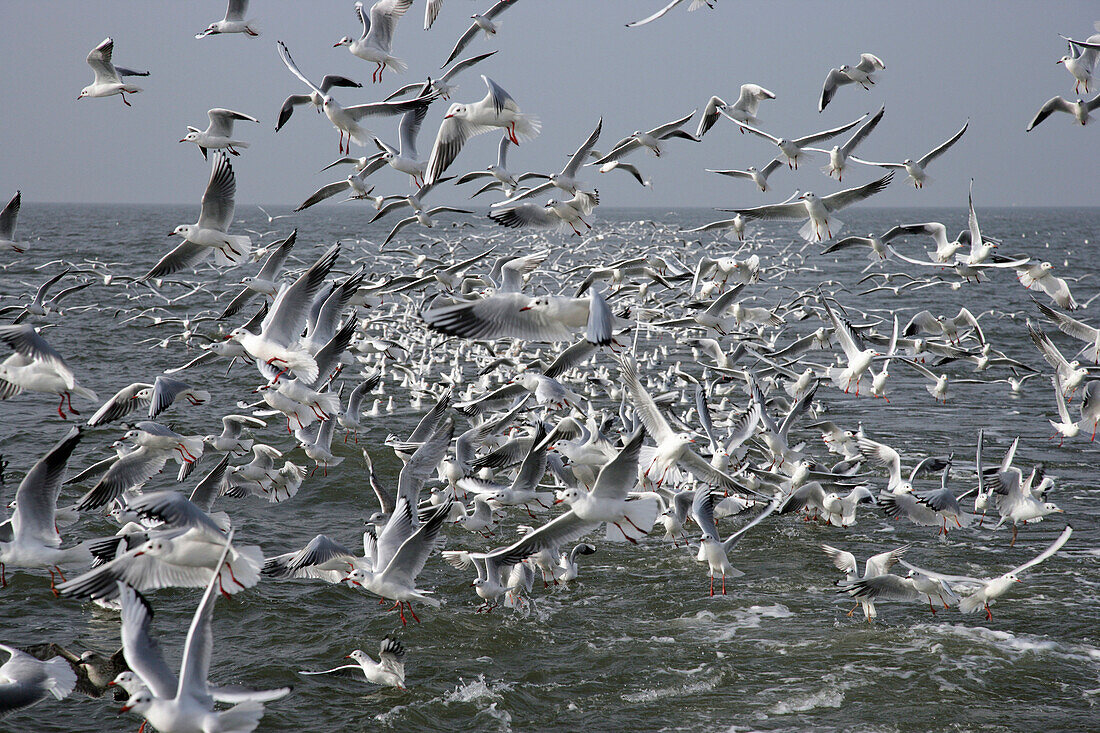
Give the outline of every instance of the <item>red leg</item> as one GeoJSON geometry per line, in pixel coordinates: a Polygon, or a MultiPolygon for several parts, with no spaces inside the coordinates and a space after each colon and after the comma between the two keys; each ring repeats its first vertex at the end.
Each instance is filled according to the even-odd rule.
{"type": "Polygon", "coordinates": [[[64,394],[62,394],[60,400],[57,411],[62,420],[66,420],[68,418],[62,410],[62,407],[64,403],[64,394]]]}

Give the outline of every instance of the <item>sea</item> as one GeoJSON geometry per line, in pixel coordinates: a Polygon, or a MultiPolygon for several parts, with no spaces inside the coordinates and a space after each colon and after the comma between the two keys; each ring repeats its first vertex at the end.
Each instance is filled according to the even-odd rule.
{"type": "MultiPolygon", "coordinates": [[[[570,584],[535,588],[528,608],[477,613],[471,574],[432,557],[417,582],[443,601],[403,627],[396,613],[358,589],[311,581],[266,581],[216,604],[211,681],[260,687],[293,686],[292,694],[266,705],[261,731],[1079,731],[1100,729],[1100,492],[1096,488],[1099,452],[1088,431],[1060,446],[1047,420],[1057,415],[1049,368],[1026,335],[1025,320],[1043,320],[1012,270],[994,272],[977,284],[894,260],[874,265],[861,247],[826,255],[796,238],[797,223],[749,223],[747,240],[681,231],[724,216],[704,209],[597,209],[585,234],[505,231],[483,218],[444,219],[434,230],[410,227],[379,252],[395,216],[369,225],[370,207],[327,206],[271,222],[253,206],[240,206],[233,230],[268,244],[299,228],[291,270],[307,264],[337,239],[344,243],[338,272],[366,266],[369,280],[414,272],[418,253],[449,263],[495,246],[480,273],[499,255],[547,250],[550,256],[528,287],[571,292],[591,267],[655,252],[691,271],[701,257],[760,255],[763,277],[743,293],[768,308],[821,289],[832,293],[854,320],[889,332],[894,312],[903,324],[920,309],[953,317],[963,305],[976,314],[992,347],[1043,372],[1015,393],[1003,379],[1013,374],[1001,366],[977,375],[966,361],[941,367],[953,378],[978,378],[989,383],[952,383],[944,405],[925,392],[925,378],[895,362],[888,401],[820,385],[817,415],[895,447],[907,469],[927,455],[953,456],[950,486],[959,493],[973,487],[977,431],[984,428],[985,464],[997,464],[1015,436],[1021,439],[1015,462],[1026,473],[1039,462],[1057,481],[1048,498],[1066,512],[1023,527],[1011,548],[1011,527],[976,526],[947,533],[888,519],[875,507],[861,507],[856,526],[840,529],[790,515],[770,517],[745,536],[730,557],[743,576],[726,580],[726,593],[710,596],[706,567],[655,531],[636,546],[589,538],[597,549],[570,584]],[[985,615],[883,601],[872,624],[835,585],[841,576],[821,549],[823,542],[851,551],[859,559],[907,543],[912,563],[957,575],[994,576],[1022,563],[1046,547],[1069,522],[1076,530],[1062,552],[1031,571],[985,615]],[[359,679],[298,674],[338,666],[354,648],[376,656],[381,638],[392,633],[406,646],[407,690],[375,687],[359,679]],[[945,279],[926,289],[859,294],[876,283],[858,279],[880,270],[945,279]]],[[[165,235],[197,215],[194,206],[40,205],[26,202],[18,231],[30,244],[27,254],[0,253],[0,305],[26,301],[45,278],[72,268],[58,289],[90,278],[96,283],[59,303],[61,312],[30,320],[71,365],[79,382],[105,399],[124,386],[181,365],[236,323],[196,320],[186,344],[178,318],[216,314],[256,264],[171,277],[154,290],[132,282],[176,242],[165,235]]],[[[365,520],[377,509],[360,451],[368,449],[383,485],[394,488],[401,463],[382,441],[411,431],[432,401],[415,406],[398,370],[389,367],[377,398],[382,410],[354,440],[333,440],[342,463],[308,477],[295,497],[279,504],[223,497],[215,507],[232,515],[238,543],[259,545],[267,556],[295,550],[320,533],[359,549],[365,520]]],[[[978,209],[984,235],[1000,240],[999,252],[1050,261],[1083,304],[1100,291],[1100,209],[978,209]]],[[[19,646],[51,641],[75,650],[115,651],[120,645],[118,613],[52,595],[46,573],[8,569],[8,586],[0,591],[0,642],[19,646]]],[[[0,449],[5,467],[0,498],[9,503],[23,474],[74,422],[58,418],[54,396],[26,392],[0,403],[0,449]]],[[[245,413],[260,378],[253,367],[216,362],[177,375],[214,394],[209,404],[173,408],[159,419],[183,434],[217,433],[224,414],[245,413]]],[[[74,695],[3,718],[0,730],[54,732],[137,730],[139,719],[119,712],[120,701],[74,695]]],[[[638,326],[631,335],[652,389],[679,390],[667,408],[683,417],[694,403],[691,389],[667,376],[675,365],[699,376],[708,357],[694,356],[684,337],[638,326]]],[[[150,591],[156,633],[170,665],[176,668],[199,589],[150,591]]],[[[966,209],[856,209],[843,212],[846,234],[881,232],[898,223],[942,221],[951,234],[966,227],[966,209]]],[[[475,359],[486,347],[451,339],[428,355],[431,387],[458,364],[467,383],[477,380],[475,359]]],[[[545,522],[511,511],[492,540],[448,527],[447,548],[481,550],[515,541],[518,525],[545,522]]],[[[362,311],[371,334],[399,337],[424,327],[415,314],[424,296],[413,292],[391,320],[362,311]]],[[[70,474],[106,456],[126,427],[117,424],[87,430],[70,464],[70,474]]],[[[658,320],[681,313],[687,296],[654,284],[631,318],[658,320]]],[[[312,467],[277,417],[254,436],[312,467]]],[[[107,518],[92,515],[63,530],[66,544],[116,532],[107,518]]],[[[807,416],[792,428],[792,439],[824,463],[831,458],[807,416]]],[[[189,490],[210,462],[181,486],[172,465],[145,488],[189,490]]],[[[785,328],[777,347],[823,324],[812,315],[785,328]]],[[[1044,323],[1053,341],[1069,356],[1081,345],[1044,323]]],[[[599,390],[576,378],[575,389],[592,389],[599,409],[619,409],[599,390]]],[[[916,258],[931,246],[913,237],[895,246],[916,258]]],[[[870,466],[872,491],[886,488],[886,472],[870,466]]],[[[68,505],[89,487],[66,486],[59,504],[68,505]]],[[[75,397],[72,403],[86,419],[97,405],[75,397]]],[[[401,366],[424,369],[421,346],[401,366]]],[[[718,422],[747,400],[738,389],[718,422]]],[[[938,475],[917,479],[917,490],[938,488],[938,475]]],[[[1074,315],[1100,326],[1096,305],[1074,315]]],[[[736,516],[720,523],[724,535],[747,521],[736,516]]],[[[809,352],[804,359],[828,365],[830,352],[809,352]]],[[[596,361],[617,374],[608,354],[596,361]]]]}

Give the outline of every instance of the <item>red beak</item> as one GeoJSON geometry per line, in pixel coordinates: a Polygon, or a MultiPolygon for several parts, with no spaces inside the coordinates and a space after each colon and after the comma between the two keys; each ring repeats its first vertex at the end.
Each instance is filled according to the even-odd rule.
{"type": "Polygon", "coordinates": [[[562,503],[563,500],[561,499],[556,499],[553,501],[553,505],[556,505],[562,503]]]}
{"type": "Polygon", "coordinates": [[[124,706],[120,708],[119,712],[127,712],[133,707],[130,705],[124,705],[124,706]]]}
{"type": "Polygon", "coordinates": [[[134,557],[140,556],[146,553],[143,552],[145,551],[140,551],[136,553],[135,553],[134,557]]]}
{"type": "Polygon", "coordinates": [[[449,119],[453,117],[453,114],[449,114],[445,115],[444,119],[449,119]]]}
{"type": "Polygon", "coordinates": [[[520,312],[526,311],[531,309],[531,306],[524,306],[519,309],[520,312]]]}

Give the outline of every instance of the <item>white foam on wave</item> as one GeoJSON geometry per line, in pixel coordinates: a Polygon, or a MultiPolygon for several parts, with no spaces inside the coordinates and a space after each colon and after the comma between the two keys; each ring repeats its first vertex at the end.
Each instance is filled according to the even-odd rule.
{"type": "Polygon", "coordinates": [[[720,681],[720,675],[714,675],[709,678],[683,684],[660,688],[652,688],[633,693],[623,694],[622,699],[627,702],[649,702],[662,699],[684,697],[714,689],[720,681]]]}
{"type": "Polygon", "coordinates": [[[999,649],[1010,653],[1025,654],[1030,653],[1038,655],[1051,654],[1074,658],[1083,658],[1093,660],[1100,658],[1100,649],[1081,643],[1064,644],[1047,637],[1025,634],[1015,634],[1009,631],[978,626],[968,626],[961,624],[945,624],[939,625],[919,624],[912,627],[914,631],[947,634],[990,644],[999,649]]]}
{"type": "Polygon", "coordinates": [[[484,675],[479,675],[477,679],[468,682],[460,678],[460,684],[443,698],[443,702],[448,704],[455,703],[475,702],[485,699],[500,699],[503,693],[511,690],[514,685],[501,681],[487,682],[484,675]]]}

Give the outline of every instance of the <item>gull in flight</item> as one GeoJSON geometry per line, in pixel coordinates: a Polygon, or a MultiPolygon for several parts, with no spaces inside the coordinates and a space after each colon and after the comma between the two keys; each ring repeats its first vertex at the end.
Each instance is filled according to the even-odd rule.
{"type": "Polygon", "coordinates": [[[121,96],[125,106],[132,106],[125,97],[127,93],[133,94],[141,92],[142,88],[123,82],[123,77],[130,76],[149,76],[149,71],[138,71],[114,66],[112,59],[114,44],[113,39],[108,37],[88,54],[87,63],[92,67],[95,77],[92,84],[83,88],[78,96],[78,100],[88,97],[107,97],[117,94],[121,96]]]}
{"type": "Polygon", "coordinates": [[[768,184],[768,178],[773,172],[781,167],[783,163],[781,159],[775,158],[761,169],[751,166],[744,170],[734,169],[706,169],[706,172],[737,178],[742,178],[750,180],[754,182],[761,192],[766,192],[771,189],[768,184]]]}
{"type": "Polygon", "coordinates": [[[0,213],[0,247],[8,246],[18,253],[25,253],[25,243],[15,241],[15,234],[17,219],[21,204],[21,192],[17,191],[0,213]]]}
{"type": "Polygon", "coordinates": [[[446,60],[440,68],[444,68],[462,52],[477,35],[479,30],[484,32],[486,38],[490,39],[496,35],[499,30],[500,22],[494,22],[497,16],[509,7],[515,4],[516,0],[499,0],[484,13],[471,15],[473,22],[470,26],[457,41],[453,49],[446,60]]]}
{"type": "Polygon", "coordinates": [[[251,21],[246,21],[245,16],[248,11],[249,0],[229,0],[224,18],[211,24],[201,32],[195,35],[196,40],[210,35],[236,33],[243,33],[250,37],[259,37],[259,32],[253,25],[251,21]]]}
{"type": "MultiPolygon", "coordinates": [[[[362,147],[366,145],[376,136],[358,123],[365,117],[372,116],[401,114],[428,104],[438,96],[433,93],[410,100],[370,103],[346,107],[342,107],[329,92],[316,85],[306,78],[298,68],[283,41],[277,41],[280,56],[289,71],[310,88],[316,96],[320,98],[322,110],[340,133],[340,153],[349,153],[352,140],[362,147]],[[347,148],[344,144],[345,134],[347,138],[347,148]]],[[[286,102],[282,110],[286,112],[286,102]]]]}
{"type": "Polygon", "coordinates": [[[346,664],[327,670],[314,672],[308,671],[299,671],[303,675],[319,675],[335,673],[346,674],[357,677],[360,672],[367,681],[378,685],[394,687],[404,690],[405,673],[404,666],[405,649],[401,643],[392,637],[385,637],[379,646],[379,658],[377,662],[362,650],[356,649],[345,658],[353,660],[354,664],[346,664]]]}
{"type": "Polygon", "coordinates": [[[1013,587],[1013,583],[1022,582],[1019,577],[1025,571],[1041,563],[1058,552],[1069,539],[1074,529],[1068,524],[1055,540],[1039,555],[1003,574],[989,578],[978,578],[966,576],[952,576],[916,567],[901,560],[902,564],[914,571],[934,580],[944,581],[955,588],[968,587],[973,589],[971,593],[961,598],[959,608],[962,613],[971,613],[984,608],[988,620],[992,619],[990,604],[1013,587]]]}
{"type": "MultiPolygon", "coordinates": [[[[208,681],[213,643],[212,619],[216,597],[214,580],[220,576],[220,567],[208,583],[189,626],[178,676],[167,666],[159,645],[149,632],[152,613],[147,601],[139,593],[123,583],[117,584],[122,609],[122,636],[124,653],[127,663],[143,684],[128,700],[120,711],[132,711],[142,716],[156,729],[162,731],[231,731],[247,733],[255,729],[263,715],[263,700],[273,700],[288,694],[290,688],[262,691],[247,691],[230,696],[236,704],[227,710],[214,711],[215,691],[208,681]]],[[[229,552],[232,535],[231,531],[225,540],[220,566],[229,552]]]]}
{"type": "Polygon", "coordinates": [[[323,110],[324,99],[333,87],[356,88],[361,88],[362,84],[338,75],[325,75],[316,90],[311,89],[310,94],[291,95],[286,98],[280,110],[275,130],[277,132],[285,125],[292,115],[295,107],[311,103],[319,115],[323,110]]]}
{"type": "Polygon", "coordinates": [[[392,41],[397,22],[412,5],[413,0],[378,0],[371,8],[368,14],[364,12],[363,2],[356,2],[355,11],[363,29],[360,38],[354,39],[347,35],[335,43],[334,47],[346,46],[352,55],[377,65],[372,77],[372,82],[381,82],[384,70],[387,66],[399,73],[407,69],[406,63],[392,55],[392,41]]]}
{"type": "Polygon", "coordinates": [[[714,574],[721,574],[721,594],[726,596],[725,577],[739,577],[745,574],[731,565],[728,558],[728,554],[748,531],[774,512],[779,507],[780,499],[773,500],[769,505],[742,528],[728,536],[725,540],[721,540],[714,520],[714,494],[706,489],[697,489],[694,493],[691,510],[692,516],[702,531],[702,535],[696,561],[708,563],[710,582],[709,595],[714,596],[714,574]]]}
{"type": "Polygon", "coordinates": [[[859,118],[842,126],[822,131],[798,138],[789,139],[776,137],[768,133],[758,129],[746,123],[741,123],[741,127],[758,136],[770,141],[779,147],[785,157],[790,168],[797,169],[799,160],[807,146],[830,139],[847,131],[863,120],[867,115],[863,115],[859,118]]]}
{"type": "Polygon", "coordinates": [[[600,137],[602,130],[602,116],[584,143],[572,154],[560,173],[551,174],[546,181],[506,200],[493,204],[493,208],[503,207],[538,195],[555,187],[572,196],[577,196],[582,193],[581,184],[577,177],[578,172],[600,137]]]}
{"type": "MultiPolygon", "coordinates": [[[[663,7],[651,15],[640,20],[627,23],[626,27],[631,28],[643,26],[662,17],[685,0],[672,0],[663,7]]],[[[705,6],[713,9],[717,0],[692,0],[691,4],[689,7],[689,12],[693,12],[705,6]]]]}
{"type": "Polygon", "coordinates": [[[77,685],[77,676],[70,664],[63,656],[55,656],[47,660],[41,660],[16,648],[0,644],[0,651],[7,653],[9,658],[0,668],[0,716],[35,704],[49,696],[59,700],[68,697],[77,685]]]}
{"type": "Polygon", "coordinates": [[[0,325],[0,343],[4,343],[17,352],[0,363],[0,398],[6,399],[17,394],[24,389],[32,391],[59,395],[58,415],[63,419],[67,419],[62,409],[67,399],[69,411],[76,416],[80,414],[72,407],[71,398],[72,393],[90,400],[99,400],[94,392],[76,384],[75,375],[62,356],[29,324],[0,325]]]}
{"type": "Polygon", "coordinates": [[[741,85],[738,99],[732,104],[728,104],[718,96],[712,96],[705,107],[696,132],[696,137],[701,138],[715,123],[721,114],[737,123],[757,124],[758,120],[756,115],[761,101],[777,98],[775,94],[761,86],[751,83],[741,85]]]}
{"type": "Polygon", "coordinates": [[[957,142],[968,129],[969,119],[959,131],[946,141],[917,160],[906,159],[899,163],[881,163],[864,160],[854,156],[850,156],[853,162],[890,169],[904,169],[907,173],[915,188],[923,188],[926,182],[932,180],[926,173],[927,166],[933,161],[939,157],[957,142]]]}
{"type": "Polygon", "coordinates": [[[464,104],[452,104],[440,125],[429,159],[425,182],[434,183],[455,160],[464,144],[472,137],[488,132],[494,128],[503,128],[513,144],[519,145],[520,138],[528,140],[537,136],[542,128],[538,116],[521,112],[517,104],[510,94],[487,76],[481,76],[488,89],[486,97],[476,102],[464,104]]]}
{"type": "Polygon", "coordinates": [[[854,66],[844,65],[838,68],[831,69],[826,78],[819,101],[819,112],[823,111],[833,99],[839,86],[856,83],[866,89],[875,84],[872,74],[877,71],[886,69],[885,64],[875,55],[868,53],[862,53],[858,64],[854,66]]]}
{"type": "Polygon", "coordinates": [[[207,257],[213,250],[216,262],[219,266],[233,266],[241,263],[250,255],[252,243],[248,235],[231,235],[227,233],[234,217],[236,186],[235,175],[228,158],[222,151],[213,157],[210,177],[202,201],[202,205],[198,221],[194,224],[177,226],[168,236],[180,236],[184,241],[167,254],[143,276],[142,280],[158,279],[196,265],[207,257]]]}
{"type": "Polygon", "coordinates": [[[647,131],[636,131],[630,136],[619,141],[608,154],[586,165],[596,165],[601,166],[601,173],[610,169],[607,164],[617,161],[631,152],[640,148],[647,148],[655,157],[661,157],[663,150],[660,143],[673,137],[682,138],[695,142],[699,142],[699,138],[680,128],[694,116],[696,109],[680,119],[663,124],[647,131]]]}
{"type": "Polygon", "coordinates": [[[821,170],[831,177],[836,177],[838,181],[842,181],[843,172],[852,152],[874,129],[882,118],[885,109],[884,105],[872,118],[857,129],[850,138],[841,145],[835,146],[828,150],[809,147],[804,149],[824,153],[830,157],[830,164],[821,170]]]}
{"type": "MultiPolygon", "coordinates": [[[[1066,70],[1075,78],[1075,93],[1080,93],[1080,86],[1084,86],[1085,94],[1089,93],[1089,84],[1092,79],[1097,60],[1100,56],[1100,33],[1092,35],[1083,42],[1076,41],[1064,35],[1060,35],[1067,43],[1069,53],[1060,58],[1056,63],[1065,66],[1066,70]]],[[[1094,24],[1094,29],[1100,31],[1100,20],[1094,24]]]]}
{"type": "Polygon", "coordinates": [[[91,557],[87,542],[63,550],[56,522],[56,506],[67,464],[81,437],[81,428],[72,428],[68,434],[37,462],[25,475],[16,492],[14,513],[6,527],[10,535],[0,535],[0,587],[6,587],[6,572],[8,567],[39,569],[48,569],[51,577],[51,587],[56,595],[58,591],[54,587],[55,572],[64,581],[59,565],[87,562],[91,557]]]}
{"type": "MultiPolygon", "coordinates": [[[[462,71],[496,54],[498,51],[491,51],[456,62],[440,76],[436,78],[428,77],[425,82],[414,82],[403,86],[386,97],[384,101],[389,101],[413,90],[422,87],[426,84],[437,92],[443,99],[449,99],[453,91],[458,86],[450,83],[451,79],[462,71]]],[[[421,89],[420,94],[424,94],[425,89],[421,89]]]]}
{"type": "Polygon", "coordinates": [[[1091,120],[1090,113],[1100,107],[1100,95],[1097,96],[1087,102],[1080,98],[1071,102],[1060,96],[1056,96],[1045,102],[1025,129],[1029,132],[1056,111],[1064,112],[1073,116],[1076,122],[1084,126],[1091,120]]]}
{"type": "Polygon", "coordinates": [[[208,109],[209,124],[205,131],[188,125],[189,132],[178,142],[190,142],[196,144],[206,160],[208,149],[224,149],[233,155],[240,155],[236,148],[246,148],[250,145],[246,142],[231,139],[234,120],[240,120],[258,122],[256,118],[245,114],[222,108],[208,109]]]}
{"type": "MultiPolygon", "coordinates": [[[[907,544],[889,551],[873,555],[866,560],[862,577],[859,573],[857,560],[852,553],[823,543],[822,548],[832,561],[837,570],[845,574],[844,581],[838,581],[838,585],[850,586],[858,582],[886,575],[891,567],[895,565],[903,554],[910,548],[907,544]]],[[[868,622],[878,616],[873,600],[860,598],[860,603],[847,613],[850,618],[856,609],[861,604],[868,622]]]]}
{"type": "Polygon", "coordinates": [[[798,232],[805,241],[822,242],[831,238],[842,229],[843,223],[832,214],[850,205],[864,200],[885,189],[894,178],[892,172],[881,178],[861,186],[843,190],[826,196],[819,197],[812,192],[803,193],[795,202],[776,204],[744,209],[720,209],[752,219],[775,220],[807,220],[798,232]]]}

